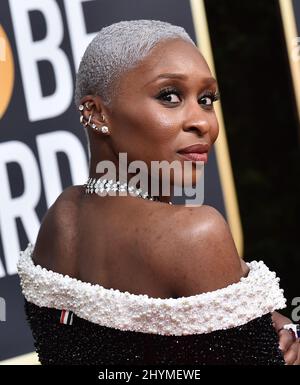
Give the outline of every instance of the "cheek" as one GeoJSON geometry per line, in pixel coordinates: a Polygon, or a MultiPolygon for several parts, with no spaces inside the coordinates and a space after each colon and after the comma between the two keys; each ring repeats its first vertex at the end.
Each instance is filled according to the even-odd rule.
{"type": "Polygon", "coordinates": [[[128,139],[134,136],[142,142],[154,144],[160,146],[164,144],[165,142],[170,141],[173,136],[177,135],[179,121],[175,112],[162,106],[157,102],[150,99],[139,103],[128,103],[128,108],[126,110],[118,111],[118,116],[115,117],[113,123],[117,127],[122,127],[122,136],[129,135],[128,139]],[[134,105],[134,109],[130,107],[134,105]]]}
{"type": "Polygon", "coordinates": [[[177,137],[180,126],[180,121],[177,116],[174,110],[172,114],[170,110],[167,112],[159,110],[152,118],[151,124],[152,130],[153,140],[158,141],[162,144],[172,141],[173,138],[177,137]]]}
{"type": "Polygon", "coordinates": [[[163,105],[158,101],[153,99],[149,99],[145,105],[143,109],[141,106],[141,111],[143,123],[147,130],[146,135],[150,135],[149,139],[156,142],[163,144],[172,140],[172,138],[178,134],[178,130],[180,126],[180,118],[179,114],[176,109],[172,108],[168,108],[163,105]]]}

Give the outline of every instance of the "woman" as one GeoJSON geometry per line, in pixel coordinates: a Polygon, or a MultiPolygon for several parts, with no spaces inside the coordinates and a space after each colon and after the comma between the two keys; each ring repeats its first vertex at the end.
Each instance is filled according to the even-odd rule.
{"type": "MultiPolygon", "coordinates": [[[[217,363],[270,364],[299,363],[299,342],[282,326],[291,322],[274,310],[285,307],[285,300],[275,275],[261,262],[244,263],[238,254],[227,223],[217,210],[205,205],[184,206],[172,204],[172,192],[167,195],[160,191],[152,195],[144,189],[126,194],[129,188],[121,182],[120,171],[111,185],[107,183],[104,171],[99,172],[99,162],[108,161],[110,165],[120,166],[119,153],[126,153],[128,162],[142,160],[149,168],[153,161],[177,162],[177,169],[187,162],[193,167],[182,175],[190,178],[193,186],[197,183],[196,160],[205,160],[218,135],[218,124],[213,106],[218,97],[216,83],[202,55],[183,28],[155,20],[135,20],[116,23],[102,29],[89,45],[82,59],[77,76],[75,98],[88,139],[90,159],[89,179],[84,186],[70,186],[60,195],[44,217],[35,245],[30,244],[21,254],[18,266],[27,314],[41,364],[78,364],[217,363]],[[188,150],[197,151],[198,155],[187,155],[188,150]],[[103,189],[110,193],[103,197],[103,189]],[[196,150],[187,147],[196,144],[196,150]]],[[[147,180],[162,187],[163,178],[145,174],[147,180]]],[[[128,181],[138,173],[130,171],[126,176],[128,181]]],[[[170,185],[175,186],[178,182],[173,174],[170,185]]]]}

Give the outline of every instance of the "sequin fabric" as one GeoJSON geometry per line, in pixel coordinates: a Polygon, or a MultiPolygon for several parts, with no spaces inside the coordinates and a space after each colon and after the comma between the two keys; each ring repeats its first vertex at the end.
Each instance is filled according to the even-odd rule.
{"type": "Polygon", "coordinates": [[[93,365],[131,365],[164,364],[168,365],[177,364],[196,364],[203,365],[207,364],[264,365],[283,365],[284,361],[281,352],[278,348],[278,337],[272,325],[271,315],[267,314],[251,321],[244,325],[225,330],[221,330],[205,334],[198,334],[179,336],[172,336],[152,334],[130,331],[124,331],[95,324],[74,315],[72,326],[59,323],[61,311],[35,305],[25,300],[25,309],[35,342],[35,345],[41,364],[48,365],[74,364],[93,365]]]}

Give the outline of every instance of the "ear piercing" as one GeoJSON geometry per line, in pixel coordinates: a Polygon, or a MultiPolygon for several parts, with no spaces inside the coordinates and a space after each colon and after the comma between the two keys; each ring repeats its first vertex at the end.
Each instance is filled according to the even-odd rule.
{"type": "MultiPolygon", "coordinates": [[[[80,117],[80,123],[85,127],[90,126],[94,131],[101,132],[104,134],[109,134],[109,128],[105,125],[104,125],[101,127],[96,127],[98,126],[94,123],[92,123],[92,112],[89,116],[88,120],[86,120],[83,114],[80,117]]],[[[83,105],[84,104],[80,104],[78,108],[81,113],[83,112],[85,108],[90,111],[91,110],[91,106],[89,102],[87,102],[83,105]]],[[[101,114],[101,117],[104,122],[105,120],[105,118],[103,114],[101,114]]]]}

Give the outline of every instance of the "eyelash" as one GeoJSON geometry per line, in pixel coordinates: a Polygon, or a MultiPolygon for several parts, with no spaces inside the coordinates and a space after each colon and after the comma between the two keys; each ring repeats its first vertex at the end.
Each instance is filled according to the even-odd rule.
{"type": "MultiPolygon", "coordinates": [[[[203,105],[207,108],[213,107],[213,102],[214,102],[220,99],[220,93],[216,91],[217,92],[214,92],[210,90],[205,90],[199,98],[200,101],[202,98],[209,97],[211,100],[212,105],[203,105]]],[[[169,87],[161,89],[157,97],[157,99],[161,99],[163,97],[167,96],[171,94],[175,94],[176,96],[181,97],[181,92],[178,91],[177,88],[172,87],[169,87]]],[[[165,102],[169,102],[171,104],[175,104],[179,102],[172,102],[174,103],[165,100],[165,102]]]]}

